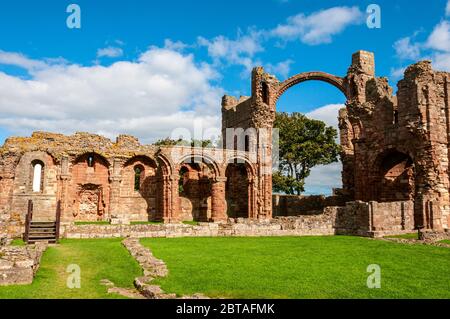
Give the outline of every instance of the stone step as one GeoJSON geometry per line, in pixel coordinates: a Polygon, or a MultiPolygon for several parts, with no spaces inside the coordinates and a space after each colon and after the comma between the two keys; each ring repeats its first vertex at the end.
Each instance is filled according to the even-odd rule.
{"type": "Polygon", "coordinates": [[[31,222],[31,223],[30,227],[32,228],[43,227],[45,228],[50,227],[56,227],[56,223],[52,222],[31,222]]]}
{"type": "Polygon", "coordinates": [[[50,236],[54,237],[56,236],[56,232],[54,231],[52,232],[31,232],[29,233],[29,237],[44,236],[50,236]]]}
{"type": "Polygon", "coordinates": [[[31,231],[35,230],[36,231],[55,231],[56,229],[56,227],[31,227],[30,230],[31,231]]]}
{"type": "Polygon", "coordinates": [[[56,239],[31,239],[27,242],[30,244],[33,244],[45,242],[53,244],[56,244],[56,239]]]}
{"type": "Polygon", "coordinates": [[[30,242],[32,240],[49,239],[56,239],[54,234],[30,234],[28,238],[30,242]]]}

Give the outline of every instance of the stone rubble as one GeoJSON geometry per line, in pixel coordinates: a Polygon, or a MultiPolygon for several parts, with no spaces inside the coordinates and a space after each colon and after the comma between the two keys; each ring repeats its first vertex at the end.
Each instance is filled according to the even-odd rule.
{"type": "MultiPolygon", "coordinates": [[[[144,276],[136,278],[134,284],[138,291],[145,297],[149,299],[176,299],[178,295],[165,293],[159,286],[150,283],[156,278],[162,278],[167,276],[169,272],[165,263],[161,260],[156,258],[148,248],[142,246],[137,238],[126,238],[122,243],[139,264],[143,270],[144,276]]],[[[202,294],[195,294],[191,296],[183,296],[179,299],[210,299],[202,294]]]]}
{"type": "Polygon", "coordinates": [[[42,255],[49,245],[45,243],[37,243],[37,244],[25,246],[23,247],[9,246],[0,247],[0,286],[13,285],[26,285],[31,284],[36,273],[39,268],[42,255]]]}

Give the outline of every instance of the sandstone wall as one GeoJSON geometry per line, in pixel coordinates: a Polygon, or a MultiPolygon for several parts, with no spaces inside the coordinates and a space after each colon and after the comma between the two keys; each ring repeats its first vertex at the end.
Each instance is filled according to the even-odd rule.
{"type": "Polygon", "coordinates": [[[331,196],[327,197],[322,195],[312,196],[283,195],[282,195],[273,195],[273,216],[292,216],[316,214],[321,214],[325,207],[340,206],[345,206],[346,198],[341,196],[331,196]]]}

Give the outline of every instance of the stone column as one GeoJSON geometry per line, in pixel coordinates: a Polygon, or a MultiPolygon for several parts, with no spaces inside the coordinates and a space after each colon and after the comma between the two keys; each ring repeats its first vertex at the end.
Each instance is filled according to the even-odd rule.
{"type": "Polygon", "coordinates": [[[223,222],[227,220],[226,206],[225,191],[225,186],[226,178],[217,178],[212,184],[211,209],[211,222],[223,222]]]}
{"type": "Polygon", "coordinates": [[[66,222],[71,221],[71,220],[70,216],[67,216],[68,200],[68,185],[70,180],[69,167],[69,161],[68,157],[64,156],[61,161],[61,173],[59,177],[60,182],[59,199],[61,202],[61,221],[66,222]]]}
{"type": "Polygon", "coordinates": [[[110,190],[109,213],[109,217],[107,213],[104,218],[110,218],[112,224],[129,224],[129,220],[127,216],[122,214],[125,213],[120,211],[120,187],[121,181],[120,168],[120,164],[121,164],[119,160],[113,160],[113,166],[112,173],[109,180],[110,182],[110,190]]]}
{"type": "Polygon", "coordinates": [[[180,216],[179,218],[180,213],[179,192],[179,175],[177,174],[169,177],[170,185],[169,189],[170,193],[170,206],[169,215],[167,220],[164,221],[168,222],[176,222],[180,221],[180,216]]]}

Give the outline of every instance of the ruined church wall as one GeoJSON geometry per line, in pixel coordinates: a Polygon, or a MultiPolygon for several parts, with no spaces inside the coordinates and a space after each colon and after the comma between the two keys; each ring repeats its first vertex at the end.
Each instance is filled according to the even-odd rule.
{"type": "Polygon", "coordinates": [[[344,206],[348,200],[348,198],[341,196],[328,196],[328,197],[321,195],[307,196],[299,195],[273,195],[273,217],[282,216],[288,216],[309,215],[322,213],[325,207],[340,206],[344,206]]]}
{"type": "Polygon", "coordinates": [[[55,216],[58,187],[57,179],[58,171],[58,167],[51,155],[40,151],[25,153],[21,158],[15,170],[15,175],[12,200],[10,218],[18,222],[24,223],[28,208],[28,201],[33,200],[33,219],[39,221],[54,220],[55,216]],[[33,173],[33,164],[37,161],[43,163],[42,184],[40,191],[33,191],[33,183],[32,179],[33,173]]]}
{"type": "Polygon", "coordinates": [[[152,220],[156,215],[156,189],[157,185],[156,174],[156,164],[144,158],[136,158],[126,163],[121,171],[120,192],[119,206],[118,210],[122,214],[127,215],[130,221],[141,221],[152,220]],[[140,183],[140,190],[135,190],[135,168],[138,167],[142,169],[142,177],[140,183]]]}

